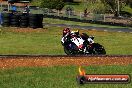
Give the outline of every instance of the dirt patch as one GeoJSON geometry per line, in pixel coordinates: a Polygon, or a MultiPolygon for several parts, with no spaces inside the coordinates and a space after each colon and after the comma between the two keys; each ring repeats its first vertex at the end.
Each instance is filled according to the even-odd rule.
{"type": "Polygon", "coordinates": [[[52,57],[48,56],[46,57],[0,57],[0,68],[6,68],[21,67],[26,67],[33,66],[31,67],[42,66],[50,66],[65,65],[125,65],[132,64],[132,56],[126,57],[107,57],[109,56],[105,57],[78,57],[80,56],[76,57],[60,57],[62,56],[56,57],[52,57]]]}

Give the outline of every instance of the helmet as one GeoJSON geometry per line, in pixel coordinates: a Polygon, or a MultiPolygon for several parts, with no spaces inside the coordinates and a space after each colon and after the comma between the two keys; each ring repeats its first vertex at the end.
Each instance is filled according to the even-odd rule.
{"type": "Polygon", "coordinates": [[[70,29],[71,28],[65,28],[63,31],[63,36],[66,35],[66,34],[71,32],[70,29]]]}
{"type": "Polygon", "coordinates": [[[77,30],[75,31],[70,32],[77,35],[79,35],[79,30],[77,30]]]}
{"type": "Polygon", "coordinates": [[[76,30],[75,33],[77,35],[79,35],[79,30],[76,30]]]}
{"type": "Polygon", "coordinates": [[[76,35],[76,38],[79,34],[79,31],[77,30],[75,31],[71,31],[71,37],[75,37],[76,35]]]}

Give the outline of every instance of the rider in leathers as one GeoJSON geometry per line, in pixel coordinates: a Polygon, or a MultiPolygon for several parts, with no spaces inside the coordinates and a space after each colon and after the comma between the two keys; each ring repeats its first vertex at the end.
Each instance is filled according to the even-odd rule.
{"type": "Polygon", "coordinates": [[[95,37],[91,36],[93,37],[89,37],[87,34],[83,33],[79,35],[79,31],[72,31],[71,33],[70,28],[65,28],[63,31],[63,36],[61,40],[62,45],[64,45],[64,43],[68,43],[66,42],[70,41],[72,35],[75,34],[78,36],[80,36],[83,40],[89,44],[90,44],[94,43],[93,38],[95,37]]]}

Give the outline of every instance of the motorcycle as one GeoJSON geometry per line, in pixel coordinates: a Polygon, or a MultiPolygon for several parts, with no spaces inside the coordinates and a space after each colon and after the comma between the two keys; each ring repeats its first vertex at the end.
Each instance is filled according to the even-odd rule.
{"type": "MultiPolygon", "coordinates": [[[[65,41],[64,44],[62,44],[64,47],[64,52],[68,55],[102,55],[106,54],[106,52],[103,46],[98,43],[90,43],[85,39],[89,39],[88,38],[87,34],[83,33],[84,34],[83,37],[75,35],[71,36],[72,37],[68,40],[69,39],[65,39],[69,41],[65,41]]],[[[91,37],[91,39],[94,39],[94,37],[91,37]]]]}

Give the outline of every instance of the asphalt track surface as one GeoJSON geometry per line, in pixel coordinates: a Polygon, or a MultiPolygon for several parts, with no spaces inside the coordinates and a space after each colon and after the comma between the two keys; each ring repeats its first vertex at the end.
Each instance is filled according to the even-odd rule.
{"type": "Polygon", "coordinates": [[[83,66],[100,65],[125,65],[123,66],[127,65],[132,64],[132,55],[111,55],[95,56],[75,56],[59,55],[51,55],[53,56],[49,55],[1,55],[0,58],[0,68],[7,68],[24,67],[36,67],[53,66],[65,66],[70,65],[79,66],[83,66]]]}
{"type": "Polygon", "coordinates": [[[64,27],[76,28],[80,29],[89,30],[95,30],[102,31],[115,32],[127,32],[132,33],[132,28],[128,27],[130,28],[112,28],[102,27],[88,26],[83,26],[75,25],[61,24],[55,24],[43,23],[43,25],[47,26],[51,26],[64,27]]]}

